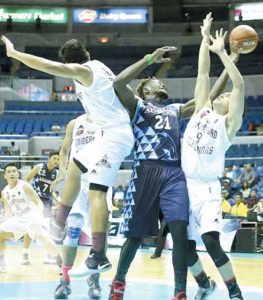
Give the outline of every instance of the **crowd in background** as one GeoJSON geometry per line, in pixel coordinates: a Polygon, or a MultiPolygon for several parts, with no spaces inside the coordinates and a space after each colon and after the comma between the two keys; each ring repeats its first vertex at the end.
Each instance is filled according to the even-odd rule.
{"type": "Polygon", "coordinates": [[[228,218],[245,218],[261,221],[263,220],[263,167],[254,167],[250,164],[247,164],[242,167],[232,166],[227,167],[222,175],[219,179],[221,183],[222,209],[223,217],[228,218]]]}

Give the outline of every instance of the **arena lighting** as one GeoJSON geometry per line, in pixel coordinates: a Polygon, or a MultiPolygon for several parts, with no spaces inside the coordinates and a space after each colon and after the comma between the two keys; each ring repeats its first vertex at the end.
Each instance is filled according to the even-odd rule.
{"type": "Polygon", "coordinates": [[[108,36],[100,36],[99,38],[98,36],[98,40],[97,38],[98,42],[99,42],[103,44],[108,43],[110,39],[109,38],[108,36]]]}

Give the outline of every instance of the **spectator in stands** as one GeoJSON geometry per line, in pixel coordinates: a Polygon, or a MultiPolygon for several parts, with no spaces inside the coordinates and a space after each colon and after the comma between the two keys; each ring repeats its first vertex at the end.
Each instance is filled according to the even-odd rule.
{"type": "Polygon", "coordinates": [[[113,199],[112,206],[112,217],[115,218],[120,218],[122,216],[123,212],[123,199],[113,199]]]}
{"type": "Polygon", "coordinates": [[[114,194],[113,198],[116,202],[118,200],[120,201],[124,200],[124,195],[123,186],[121,185],[119,185],[116,190],[115,194],[114,194]]]}
{"type": "Polygon", "coordinates": [[[229,215],[231,211],[231,206],[228,200],[225,196],[225,193],[223,192],[221,193],[222,201],[221,205],[222,213],[223,218],[227,217],[228,213],[229,215]]]}
{"type": "Polygon", "coordinates": [[[244,199],[247,199],[249,197],[251,189],[250,189],[248,181],[245,180],[241,185],[241,187],[240,191],[242,192],[244,199]]]}
{"type": "Polygon", "coordinates": [[[247,208],[250,209],[256,205],[258,203],[257,192],[255,189],[251,189],[251,191],[250,191],[248,199],[245,201],[247,208]]]}
{"type": "Polygon", "coordinates": [[[231,208],[231,212],[230,212],[232,217],[244,218],[248,217],[247,216],[248,209],[244,203],[244,201],[242,193],[241,192],[237,194],[236,194],[235,198],[235,202],[236,204],[231,208]]]}
{"type": "Polygon", "coordinates": [[[232,174],[233,177],[232,178],[234,181],[237,180],[240,176],[242,172],[240,166],[233,165],[232,172],[233,176],[232,174]]]}
{"type": "Polygon", "coordinates": [[[263,135],[263,122],[260,123],[262,124],[257,125],[255,129],[258,136],[259,135],[263,135]]]}
{"type": "Polygon", "coordinates": [[[246,164],[244,169],[241,174],[238,180],[241,183],[245,181],[247,181],[248,182],[250,187],[254,185],[256,182],[256,173],[253,168],[251,164],[247,163],[249,164],[246,164]]]}
{"type": "Polygon", "coordinates": [[[226,185],[227,187],[231,187],[231,185],[233,181],[229,176],[228,178],[227,171],[225,170],[222,175],[223,176],[219,178],[221,185],[222,186],[226,185]]]}
{"type": "Polygon", "coordinates": [[[248,124],[248,134],[251,135],[255,135],[256,132],[255,125],[254,121],[250,121],[248,124]]]}
{"type": "Polygon", "coordinates": [[[9,148],[8,149],[8,155],[20,155],[20,147],[15,145],[15,142],[13,141],[11,141],[11,144],[9,148]]]}
{"type": "Polygon", "coordinates": [[[231,206],[235,205],[235,201],[232,197],[230,192],[227,190],[222,190],[221,193],[224,194],[225,199],[228,201],[231,206]]]}
{"type": "Polygon", "coordinates": [[[226,177],[231,178],[233,181],[234,177],[233,179],[234,175],[233,166],[231,165],[232,166],[227,166],[225,169],[225,171],[226,177]]]}

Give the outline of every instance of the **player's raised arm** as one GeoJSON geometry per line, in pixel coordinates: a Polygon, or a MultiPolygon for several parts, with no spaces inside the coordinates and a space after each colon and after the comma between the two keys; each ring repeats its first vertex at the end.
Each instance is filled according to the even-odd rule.
{"type": "MultiPolygon", "coordinates": [[[[211,90],[209,95],[211,102],[219,96],[223,91],[226,85],[229,78],[229,76],[226,69],[225,68],[219,77],[216,81],[211,90]]],[[[229,56],[232,61],[236,64],[238,62],[240,54],[239,53],[237,49],[237,52],[233,52],[232,50],[229,56]]]]}
{"type": "Polygon", "coordinates": [[[6,46],[6,52],[8,57],[11,57],[20,61],[26,65],[32,68],[52,75],[70,78],[77,80],[85,86],[89,86],[92,82],[93,78],[93,74],[90,68],[82,66],[81,64],[73,63],[66,64],[49,60],[44,58],[33,55],[28,54],[17,50],[15,50],[13,43],[9,39],[2,35],[1,39],[6,46]]]}
{"type": "Polygon", "coordinates": [[[194,95],[195,101],[195,112],[197,112],[206,105],[210,106],[209,94],[210,88],[210,80],[209,76],[210,66],[210,57],[208,45],[210,40],[209,39],[212,20],[211,13],[209,13],[203,21],[203,25],[201,27],[201,33],[203,37],[200,47],[199,53],[198,64],[198,73],[197,78],[194,95]]]}
{"type": "Polygon", "coordinates": [[[25,181],[30,182],[32,181],[34,177],[38,174],[39,170],[40,170],[41,164],[36,164],[38,165],[35,165],[31,171],[26,175],[25,180],[25,181]]]}
{"type": "Polygon", "coordinates": [[[210,37],[213,44],[208,48],[218,55],[223,63],[232,82],[233,86],[230,97],[228,115],[227,113],[226,123],[227,133],[230,140],[232,140],[236,133],[239,129],[242,123],[242,119],[244,110],[244,99],[245,93],[244,82],[242,77],[239,71],[227,54],[224,48],[224,40],[227,32],[223,33],[223,29],[221,29],[220,32],[216,31],[216,38],[210,37]]]}
{"type": "Polygon", "coordinates": [[[152,53],[153,54],[148,54],[144,56],[144,58],[122,71],[114,80],[114,88],[122,103],[130,113],[130,118],[132,119],[135,113],[137,105],[137,100],[134,94],[128,84],[134,79],[149,65],[156,63],[161,63],[170,61],[170,58],[164,58],[163,55],[168,52],[176,50],[176,47],[170,46],[164,46],[166,47],[159,48],[152,53]]]}

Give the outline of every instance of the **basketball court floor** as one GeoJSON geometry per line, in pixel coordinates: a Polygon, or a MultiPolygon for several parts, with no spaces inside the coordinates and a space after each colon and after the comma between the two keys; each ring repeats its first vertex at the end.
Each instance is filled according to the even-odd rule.
{"type": "MultiPolygon", "coordinates": [[[[0,300],[49,300],[53,299],[53,293],[59,281],[58,268],[55,266],[42,264],[44,253],[42,249],[37,245],[32,245],[30,252],[31,265],[25,266],[20,265],[22,244],[17,244],[10,243],[7,245],[6,256],[7,273],[0,273],[0,300]]],[[[141,249],[138,253],[128,275],[127,282],[127,287],[124,300],[171,300],[173,293],[173,272],[171,260],[171,251],[165,250],[163,256],[158,259],[149,259],[154,249],[141,249]]],[[[242,289],[245,300],[263,300],[263,254],[230,254],[234,266],[238,280],[242,289]]],[[[215,300],[228,300],[226,288],[207,254],[202,252],[200,255],[206,270],[209,275],[219,283],[216,292],[208,299],[215,300]]],[[[109,286],[112,279],[116,268],[120,248],[109,248],[108,255],[113,265],[113,269],[101,275],[102,296],[101,300],[108,300],[109,286]]],[[[74,300],[88,300],[87,291],[87,286],[84,278],[71,281],[73,293],[68,298],[74,300]]],[[[188,299],[193,300],[197,288],[193,279],[189,274],[188,281],[188,299]]],[[[81,246],[77,258],[76,264],[80,263],[86,256],[90,248],[81,246]]]]}

